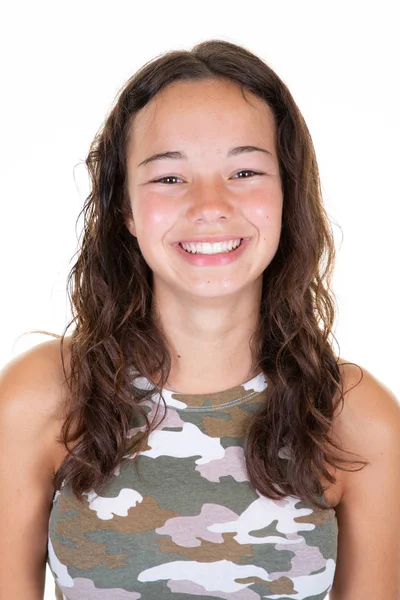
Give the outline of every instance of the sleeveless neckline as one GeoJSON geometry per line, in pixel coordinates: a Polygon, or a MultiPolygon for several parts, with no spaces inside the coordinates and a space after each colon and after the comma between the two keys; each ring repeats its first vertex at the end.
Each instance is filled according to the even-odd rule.
{"type": "MultiPolygon", "coordinates": [[[[328,506],[326,511],[317,510],[294,494],[275,499],[262,495],[250,481],[246,456],[248,426],[252,415],[264,401],[265,379],[262,373],[245,383],[221,392],[187,396],[167,390],[159,390],[167,402],[183,405],[178,409],[169,407],[164,418],[152,431],[140,452],[140,470],[133,459],[137,453],[129,451],[118,465],[104,488],[85,491],[82,498],[76,497],[68,483],[55,493],[49,518],[47,562],[54,577],[57,599],[72,600],[87,598],[163,598],[167,589],[170,600],[212,598],[293,598],[293,589],[303,598],[325,598],[333,582],[336,564],[338,528],[335,510],[328,506]],[[218,408],[222,401],[242,404],[227,408],[218,408]],[[203,400],[203,408],[187,406],[197,399],[203,400]],[[204,406],[210,400],[216,404],[204,406]]],[[[152,384],[141,408],[149,420],[157,419],[154,388],[152,384]]],[[[133,420],[128,438],[144,430],[144,415],[138,415],[133,420]]],[[[277,455],[282,459],[293,460],[290,448],[282,446],[277,455]]],[[[143,380],[134,382],[148,388],[150,382],[143,380]]],[[[318,498],[327,505],[323,495],[318,498]]]]}
{"type": "MultiPolygon", "coordinates": [[[[261,372],[248,381],[240,385],[224,390],[217,392],[202,394],[186,394],[170,390],[166,388],[162,388],[161,394],[156,392],[152,395],[152,399],[157,402],[161,401],[161,395],[164,399],[167,405],[179,410],[192,411],[200,412],[233,406],[252,399],[258,399],[259,395],[263,393],[267,386],[267,381],[264,373],[261,372]]],[[[154,385],[145,377],[135,377],[133,380],[135,386],[141,389],[153,389],[154,385]]]]}

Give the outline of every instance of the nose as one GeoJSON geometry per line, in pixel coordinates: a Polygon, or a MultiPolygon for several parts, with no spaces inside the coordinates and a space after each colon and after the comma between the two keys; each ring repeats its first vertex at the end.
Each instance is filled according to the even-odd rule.
{"type": "Polygon", "coordinates": [[[234,206],[228,192],[220,182],[207,182],[203,181],[197,183],[195,188],[191,188],[189,206],[187,212],[187,217],[192,221],[216,222],[222,219],[230,218],[234,212],[234,206]]]}

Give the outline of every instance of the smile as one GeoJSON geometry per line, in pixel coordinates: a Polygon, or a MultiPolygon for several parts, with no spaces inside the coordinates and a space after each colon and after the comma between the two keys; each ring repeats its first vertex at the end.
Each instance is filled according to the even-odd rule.
{"type": "Polygon", "coordinates": [[[225,253],[233,252],[235,250],[242,244],[243,238],[222,242],[214,243],[205,242],[197,243],[179,243],[179,246],[188,253],[197,254],[209,255],[225,253]]]}

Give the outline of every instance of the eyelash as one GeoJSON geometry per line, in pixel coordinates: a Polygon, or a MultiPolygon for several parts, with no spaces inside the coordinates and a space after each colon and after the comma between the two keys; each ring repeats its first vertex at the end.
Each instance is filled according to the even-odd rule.
{"type": "MultiPolygon", "coordinates": [[[[256,175],[262,175],[265,173],[255,171],[253,170],[245,169],[237,172],[236,174],[245,172],[248,173],[252,173],[256,175]]],[[[161,183],[165,180],[171,178],[178,179],[178,177],[174,176],[168,176],[155,180],[151,181],[154,183],[161,183]]],[[[251,178],[253,177],[241,177],[237,179],[244,179],[251,178]]],[[[166,185],[170,185],[172,184],[168,184],[166,185]]]]}

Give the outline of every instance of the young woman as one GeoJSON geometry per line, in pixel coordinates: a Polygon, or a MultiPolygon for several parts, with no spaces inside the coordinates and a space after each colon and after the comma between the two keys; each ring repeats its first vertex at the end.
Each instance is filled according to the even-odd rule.
{"type": "Polygon", "coordinates": [[[75,328],[71,334],[41,344],[10,362],[2,372],[0,386],[1,598],[31,600],[42,599],[46,560],[55,578],[56,597],[70,600],[222,598],[232,600],[295,599],[366,600],[399,599],[400,479],[400,408],[394,395],[367,371],[338,357],[333,350],[334,297],[329,286],[334,260],[334,242],[322,201],[316,157],[308,128],[286,85],[263,61],[243,47],[213,39],[188,50],[166,53],[146,65],[127,82],[92,145],[86,162],[93,186],[84,208],[85,226],[80,252],[69,277],[75,328]]]}

